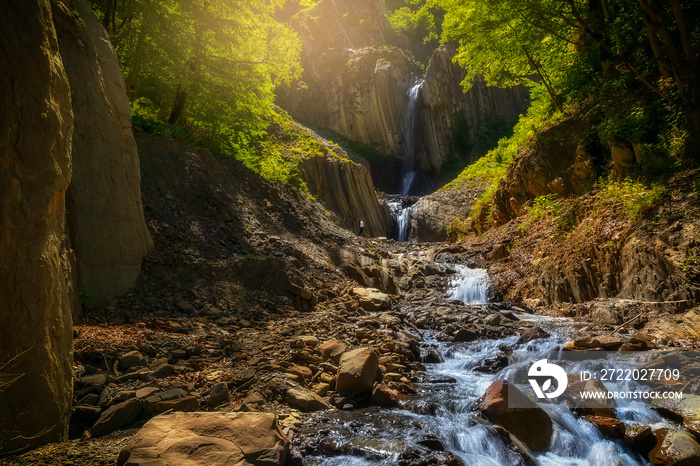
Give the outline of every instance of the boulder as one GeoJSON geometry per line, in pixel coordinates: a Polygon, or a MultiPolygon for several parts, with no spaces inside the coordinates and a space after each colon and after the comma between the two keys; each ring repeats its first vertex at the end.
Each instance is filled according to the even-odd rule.
{"type": "Polygon", "coordinates": [[[661,400],[654,405],[658,409],[662,409],[682,418],[683,425],[697,437],[700,438],[700,396],[687,393],[683,393],[683,399],[671,399],[661,400]]]}
{"type": "Polygon", "coordinates": [[[399,405],[400,393],[396,390],[392,389],[385,385],[381,384],[377,384],[372,391],[370,402],[376,405],[387,407],[398,407],[399,405]]]}
{"type": "Polygon", "coordinates": [[[453,339],[454,342],[470,342],[474,341],[478,338],[478,334],[475,332],[466,328],[461,328],[454,334],[453,339]]]}
{"type": "Polygon", "coordinates": [[[548,338],[550,334],[538,326],[534,326],[524,331],[520,336],[516,342],[516,345],[521,345],[527,343],[536,339],[548,338]]]}
{"type": "Polygon", "coordinates": [[[625,426],[623,422],[618,419],[601,416],[588,415],[584,418],[592,424],[605,436],[613,438],[623,438],[625,434],[625,426]]]}
{"type": "Polygon", "coordinates": [[[363,347],[343,354],[340,359],[340,365],[336,379],[336,392],[361,393],[370,391],[376,379],[379,366],[379,360],[377,355],[371,348],[363,347]]]}
{"type": "Polygon", "coordinates": [[[623,343],[621,339],[610,335],[602,335],[600,336],[594,336],[581,338],[574,341],[574,347],[580,348],[597,349],[608,351],[616,351],[621,347],[623,343]]]}
{"type": "Polygon", "coordinates": [[[164,466],[188,466],[263,465],[267,466],[284,465],[290,448],[289,439],[281,430],[274,414],[268,413],[234,413],[198,412],[196,413],[179,413],[157,416],[144,425],[118,457],[117,466],[142,466],[158,464],[164,466]]]}
{"type": "Polygon", "coordinates": [[[700,464],[700,445],[694,436],[682,430],[674,430],[666,428],[662,428],[654,431],[657,442],[656,446],[652,449],[648,456],[650,462],[655,465],[676,466],[691,466],[700,464]]]}
{"type": "Polygon", "coordinates": [[[353,288],[353,294],[358,300],[360,306],[366,311],[371,312],[379,311],[383,309],[388,309],[391,305],[391,297],[387,294],[381,292],[380,290],[372,288],[353,288]]]}
{"type": "Polygon", "coordinates": [[[624,438],[625,443],[631,447],[635,451],[647,457],[650,452],[657,444],[657,440],[651,427],[647,425],[637,424],[634,424],[626,426],[624,438]]]}
{"type": "Polygon", "coordinates": [[[229,392],[227,384],[222,382],[215,385],[212,389],[209,398],[207,402],[209,406],[217,406],[229,400],[229,392]]]}
{"type": "Polygon", "coordinates": [[[92,437],[100,437],[119,429],[131,425],[141,414],[143,410],[143,404],[142,400],[136,398],[132,398],[128,400],[112,406],[102,413],[102,414],[90,431],[92,437]]]}
{"type": "Polygon", "coordinates": [[[285,401],[291,406],[300,410],[300,411],[307,412],[329,409],[331,407],[325,400],[315,393],[302,388],[290,388],[285,395],[285,401]]]}
{"type": "Polygon", "coordinates": [[[552,421],[545,411],[531,400],[515,386],[502,379],[494,382],[488,388],[485,393],[478,401],[476,409],[492,422],[504,428],[527,446],[531,451],[544,451],[549,448],[553,431],[553,425],[552,421]]]}
{"type": "Polygon", "coordinates": [[[321,353],[324,358],[332,361],[337,364],[339,361],[343,353],[347,352],[347,347],[348,346],[336,339],[332,339],[325,342],[318,347],[318,349],[321,353]]]}

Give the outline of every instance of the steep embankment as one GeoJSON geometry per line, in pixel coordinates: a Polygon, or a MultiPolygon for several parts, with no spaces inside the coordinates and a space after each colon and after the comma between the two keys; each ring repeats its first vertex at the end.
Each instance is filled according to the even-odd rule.
{"type": "Polygon", "coordinates": [[[0,292],[4,305],[0,320],[0,452],[18,450],[66,438],[72,392],[71,364],[72,334],[71,314],[79,314],[78,295],[95,303],[104,303],[132,286],[140,270],[141,260],[151,244],[144,222],[139,189],[139,170],[136,149],[131,133],[129,108],[117,59],[104,30],[83,0],[32,0],[8,7],[0,19],[3,46],[0,58],[5,65],[0,72],[4,105],[0,125],[0,155],[2,162],[2,214],[3,234],[0,253],[3,281],[0,292]]]}

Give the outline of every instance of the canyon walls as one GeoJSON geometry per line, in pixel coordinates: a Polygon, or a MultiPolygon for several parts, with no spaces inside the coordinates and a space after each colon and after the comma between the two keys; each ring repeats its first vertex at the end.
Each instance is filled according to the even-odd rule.
{"type": "Polygon", "coordinates": [[[51,441],[66,439],[72,399],[72,337],[71,304],[64,268],[67,264],[65,244],[65,194],[71,179],[71,141],[73,126],[70,89],[61,58],[48,0],[26,0],[18,3],[5,0],[0,3],[3,12],[0,16],[0,99],[3,109],[0,116],[0,221],[2,225],[0,245],[0,296],[3,300],[0,315],[0,454],[24,449],[51,441]]]}

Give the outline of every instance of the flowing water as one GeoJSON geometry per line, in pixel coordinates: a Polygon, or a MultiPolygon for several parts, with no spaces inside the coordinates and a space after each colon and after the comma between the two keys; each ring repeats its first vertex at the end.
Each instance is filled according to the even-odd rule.
{"type": "MultiPolygon", "coordinates": [[[[534,359],[545,357],[582,332],[571,319],[517,314],[518,319],[532,321],[551,334],[550,338],[535,340],[510,354],[510,364],[495,375],[472,371],[486,359],[498,355],[500,345],[514,346],[518,336],[510,336],[496,340],[482,340],[471,343],[444,343],[426,334],[424,344],[440,352],[445,362],[428,365],[425,382],[418,384],[419,398],[406,404],[406,409],[389,409],[370,408],[332,414],[326,427],[330,438],[338,445],[345,445],[356,454],[345,456],[305,458],[305,465],[348,465],[395,464],[404,452],[427,435],[437,437],[449,451],[459,457],[469,466],[522,464],[522,457],[512,450],[495,427],[473,411],[474,404],[494,380],[504,378],[512,381],[518,371],[526,371],[534,359]]],[[[576,418],[565,403],[540,403],[553,421],[554,429],[550,450],[535,455],[541,465],[628,465],[649,464],[646,459],[628,450],[622,442],[603,437],[593,425],[581,418],[576,418]]],[[[486,301],[487,276],[485,270],[474,270],[461,266],[451,266],[459,271],[447,296],[472,303],[486,301]]],[[[652,410],[643,406],[631,408],[618,408],[618,416],[625,422],[636,421],[648,424],[662,424],[662,419],[652,410]]]]}
{"type": "Polygon", "coordinates": [[[409,89],[408,93],[409,101],[404,124],[404,154],[402,160],[402,180],[400,193],[403,197],[408,195],[416,175],[414,168],[415,156],[415,137],[414,133],[415,121],[415,107],[423,81],[420,81],[409,89]]]}

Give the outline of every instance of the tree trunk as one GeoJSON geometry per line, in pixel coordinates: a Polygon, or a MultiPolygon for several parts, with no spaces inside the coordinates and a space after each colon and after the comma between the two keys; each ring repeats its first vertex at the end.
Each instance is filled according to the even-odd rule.
{"type": "Polygon", "coordinates": [[[168,123],[172,125],[177,123],[181,117],[184,111],[186,103],[187,96],[187,92],[183,90],[182,84],[180,83],[177,90],[172,110],[168,119],[168,123]]]}

